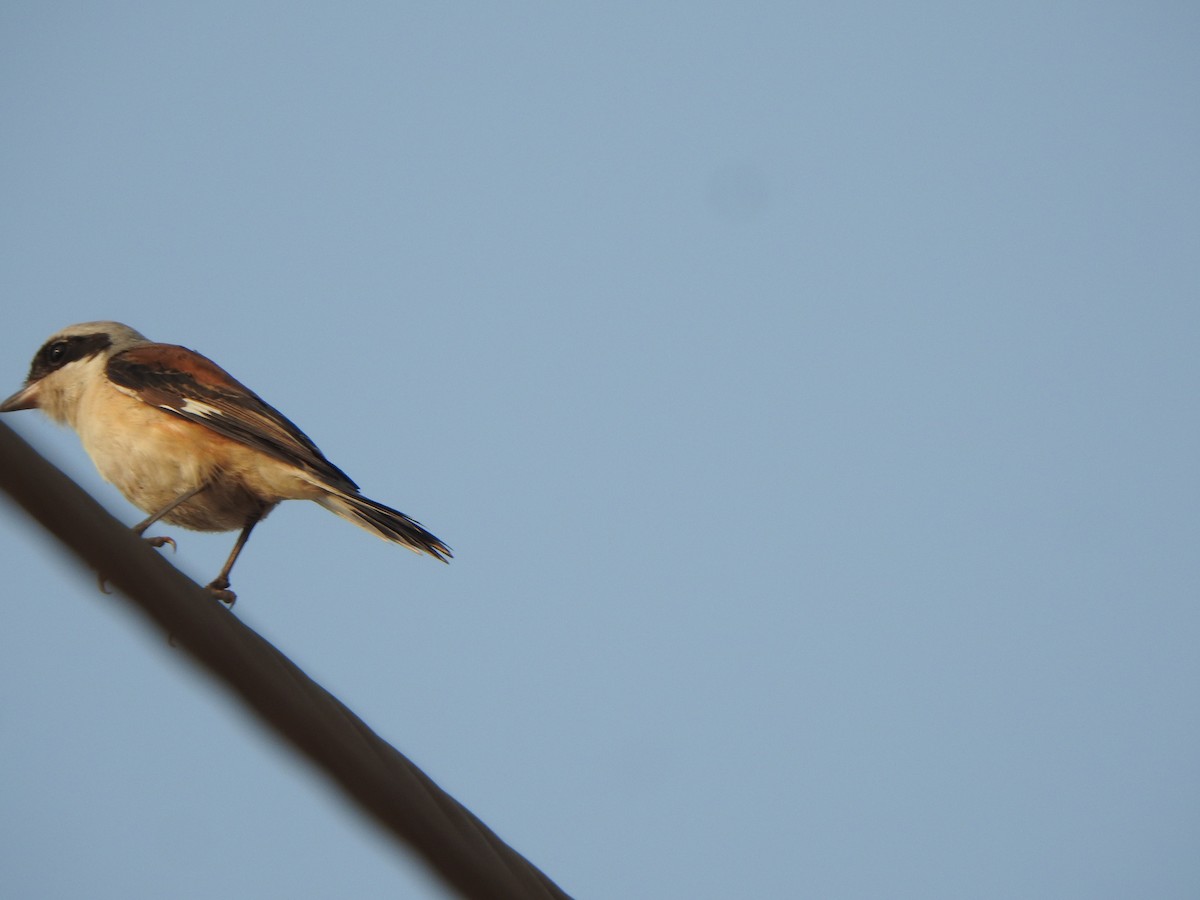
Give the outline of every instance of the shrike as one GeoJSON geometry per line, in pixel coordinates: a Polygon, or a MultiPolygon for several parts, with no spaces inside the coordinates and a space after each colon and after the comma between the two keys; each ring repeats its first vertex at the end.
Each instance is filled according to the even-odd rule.
{"type": "MultiPolygon", "coordinates": [[[[0,404],[0,412],[39,408],[52,419],[72,426],[102,476],[118,488],[131,503],[150,515],[132,530],[139,535],[159,520],[188,529],[217,532],[241,530],[229,558],[207,589],[230,606],[237,597],[230,589],[229,575],[254,526],[283,500],[309,499],[380,537],[446,562],[453,555],[448,547],[409,516],[362,496],[356,484],[330,461],[293,423],[210,360],[186,347],[151,342],[132,328],[112,321],[73,325],[50,337],[35,356],[24,387],[0,404]]],[[[146,538],[156,546],[174,542],[169,538],[146,538]]]]}

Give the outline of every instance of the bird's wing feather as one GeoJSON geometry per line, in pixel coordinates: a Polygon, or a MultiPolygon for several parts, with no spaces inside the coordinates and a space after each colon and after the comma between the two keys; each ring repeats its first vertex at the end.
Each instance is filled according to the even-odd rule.
{"type": "Polygon", "coordinates": [[[297,426],[210,360],[184,347],[164,344],[143,344],[114,355],[107,364],[107,377],[117,389],[149,405],[207,428],[223,436],[317,475],[320,479],[343,490],[357,491],[357,486],[339,469],[327,460],[319,449],[297,426]]]}

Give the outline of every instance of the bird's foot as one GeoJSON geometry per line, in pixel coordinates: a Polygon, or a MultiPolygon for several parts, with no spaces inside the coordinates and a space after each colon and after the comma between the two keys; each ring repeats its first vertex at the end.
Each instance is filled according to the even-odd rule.
{"type": "MultiPolygon", "coordinates": [[[[169,544],[173,551],[180,549],[175,544],[175,538],[145,538],[137,528],[133,528],[133,533],[143,540],[152,547],[163,547],[169,544]]],[[[113,594],[112,590],[108,590],[108,576],[103,574],[103,572],[97,572],[96,576],[100,582],[100,594],[113,594]]]]}
{"type": "Polygon", "coordinates": [[[173,538],[166,536],[156,536],[154,537],[143,537],[143,540],[152,547],[159,548],[169,544],[174,552],[177,548],[176,542],[173,538]]]}
{"type": "Polygon", "coordinates": [[[226,604],[228,608],[232,609],[237,599],[236,594],[231,590],[229,590],[229,581],[226,579],[217,579],[206,586],[206,590],[216,599],[222,603],[226,604]]]}
{"type": "MultiPolygon", "coordinates": [[[[160,548],[166,545],[170,545],[173,551],[177,551],[177,544],[173,538],[166,536],[143,537],[140,532],[135,529],[135,533],[146,543],[152,547],[156,548],[160,548]]],[[[99,588],[102,593],[108,594],[112,593],[108,585],[108,577],[102,573],[98,573],[98,580],[99,588]]]]}

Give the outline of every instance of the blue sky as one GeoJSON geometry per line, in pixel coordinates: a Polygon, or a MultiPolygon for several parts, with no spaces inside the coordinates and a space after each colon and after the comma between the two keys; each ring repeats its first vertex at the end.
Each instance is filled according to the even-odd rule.
{"type": "MultiPolygon", "coordinates": [[[[1196,605],[1200,196],[1199,13],[1184,3],[806,4],[48,4],[13,2],[0,11],[0,284],[9,318],[0,338],[1,394],[18,387],[40,342],[69,323],[110,318],[211,356],[296,421],[369,495],[414,515],[457,551],[449,568],[373,539],[311,504],[285,504],[257,531],[236,571],[237,612],[571,893],[584,897],[1195,897],[1199,891],[1200,612],[1196,605]]],[[[7,894],[29,898],[443,896],[418,865],[396,853],[324,785],[11,509],[0,508],[0,562],[8,580],[0,640],[0,869],[7,894]]],[[[4,419],[130,524],[141,516],[101,481],[71,434],[24,412],[4,419]]],[[[218,570],[234,536],[179,533],[175,563],[204,583],[218,570]]]]}

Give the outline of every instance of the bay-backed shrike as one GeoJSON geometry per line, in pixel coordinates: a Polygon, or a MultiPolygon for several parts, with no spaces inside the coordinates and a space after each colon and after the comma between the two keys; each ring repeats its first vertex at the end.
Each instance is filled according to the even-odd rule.
{"type": "MultiPolygon", "coordinates": [[[[209,359],[185,347],[151,342],[130,327],[110,321],[73,325],[50,337],[36,354],[24,387],[0,405],[0,412],[39,408],[54,420],[73,426],[102,476],[117,487],[130,502],[150,516],[132,529],[139,535],[158,520],[190,529],[217,532],[241,530],[228,560],[207,589],[230,606],[237,597],[229,588],[229,575],[254,526],[284,499],[309,499],[381,537],[446,562],[452,555],[448,547],[409,516],[362,496],[354,482],[332,463],[294,424],[209,359]]],[[[147,538],[155,547],[174,542],[169,538],[147,538]]]]}

